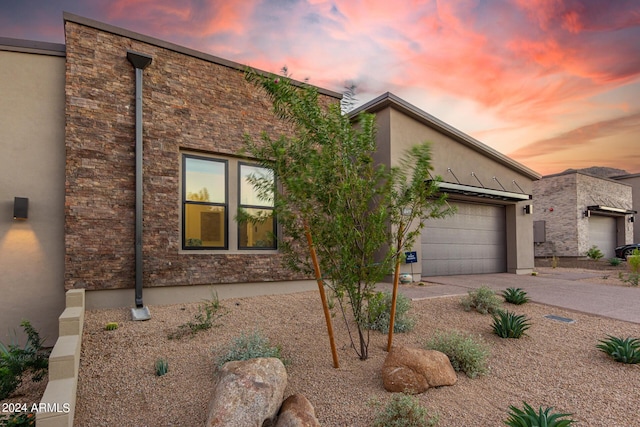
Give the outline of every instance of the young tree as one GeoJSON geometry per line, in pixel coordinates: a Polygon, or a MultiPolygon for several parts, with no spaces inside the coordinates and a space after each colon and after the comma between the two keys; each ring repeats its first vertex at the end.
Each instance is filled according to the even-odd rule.
{"type": "MultiPolygon", "coordinates": [[[[293,136],[273,139],[264,134],[260,142],[246,138],[246,152],[264,166],[273,170],[278,182],[274,203],[274,208],[284,234],[280,245],[291,268],[308,273],[314,272],[311,255],[298,250],[303,237],[313,236],[313,245],[325,285],[336,295],[346,322],[353,348],[362,361],[368,358],[367,300],[374,294],[376,284],[384,279],[399,261],[404,248],[413,242],[426,218],[444,215],[448,210],[444,208],[444,196],[436,196],[436,186],[429,181],[430,157],[428,145],[422,144],[411,150],[401,167],[389,168],[374,161],[376,146],[375,115],[359,114],[355,127],[350,117],[342,113],[339,104],[321,105],[316,88],[306,84],[295,84],[286,76],[261,75],[250,70],[246,74],[247,80],[262,88],[272,101],[274,114],[293,125],[293,136]],[[347,302],[355,321],[357,341],[352,334],[342,300],[347,302]]],[[[260,193],[267,197],[273,192],[273,182],[253,176],[251,180],[260,193]]]]}

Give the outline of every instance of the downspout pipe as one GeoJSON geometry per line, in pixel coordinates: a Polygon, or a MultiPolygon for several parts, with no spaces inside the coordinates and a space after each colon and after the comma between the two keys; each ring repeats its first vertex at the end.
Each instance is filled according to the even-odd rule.
{"type": "Polygon", "coordinates": [[[142,290],[143,286],[143,113],[143,99],[142,95],[143,83],[143,71],[152,61],[152,57],[148,55],[131,51],[127,51],[127,58],[134,67],[136,75],[135,86],[135,127],[136,131],[135,144],[135,158],[136,162],[135,171],[136,180],[135,221],[135,303],[137,309],[143,308],[142,290]]]}

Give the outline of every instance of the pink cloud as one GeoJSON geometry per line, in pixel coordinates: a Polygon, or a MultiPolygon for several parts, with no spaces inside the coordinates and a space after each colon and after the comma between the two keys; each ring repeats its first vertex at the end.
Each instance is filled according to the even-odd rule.
{"type": "Polygon", "coordinates": [[[533,142],[508,154],[512,157],[544,173],[560,172],[554,166],[560,164],[569,164],[576,168],[597,165],[615,167],[625,169],[630,172],[640,172],[640,150],[637,143],[637,136],[640,132],[640,112],[594,123],[571,130],[555,137],[533,142]],[[613,140],[615,145],[615,149],[611,150],[613,140]]]}

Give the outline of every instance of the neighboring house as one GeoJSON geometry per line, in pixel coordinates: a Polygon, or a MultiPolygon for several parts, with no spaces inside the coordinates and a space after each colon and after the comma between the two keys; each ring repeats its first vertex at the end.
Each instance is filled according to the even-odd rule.
{"type": "Polygon", "coordinates": [[[578,170],[569,170],[562,173],[546,176],[533,184],[535,257],[557,256],[562,257],[584,257],[589,249],[595,245],[601,250],[606,258],[615,257],[614,247],[633,242],[633,224],[632,219],[635,212],[632,205],[632,187],[622,182],[589,174],[578,170]]]}
{"type": "MultiPolygon", "coordinates": [[[[273,136],[291,132],[289,126],[274,116],[268,98],[245,80],[243,65],[65,12],[64,17],[66,46],[16,41],[0,40],[0,71],[3,149],[0,193],[5,219],[0,220],[0,256],[2,304],[0,323],[10,327],[29,317],[55,341],[57,336],[55,320],[62,310],[65,289],[84,288],[88,308],[134,305],[134,284],[142,278],[145,305],[198,301],[216,292],[220,298],[282,293],[316,288],[315,282],[286,269],[271,232],[279,233],[277,219],[258,226],[237,223],[236,216],[243,209],[269,213],[273,207],[258,200],[245,178],[248,174],[265,171],[239,155],[246,134],[258,139],[264,130],[273,136]],[[29,197],[29,218],[25,221],[12,220],[13,197],[29,197]],[[143,201],[142,218],[136,219],[136,201],[143,201]],[[142,170],[142,187],[136,188],[136,170],[142,170]],[[138,273],[137,249],[141,250],[142,267],[138,273]],[[142,152],[136,153],[136,140],[142,139],[142,152]]],[[[415,249],[419,262],[402,268],[418,276],[496,272],[529,273],[533,267],[533,242],[531,205],[532,183],[541,176],[389,93],[358,108],[377,114],[379,161],[394,166],[412,143],[433,142],[434,175],[443,176],[441,187],[458,211],[452,218],[430,221],[415,249]]],[[[319,88],[322,103],[338,102],[342,95],[319,88]]]]}
{"type": "MultiPolygon", "coordinates": [[[[636,212],[640,212],[640,174],[627,174],[623,175],[610,177],[615,180],[631,186],[632,188],[632,200],[633,198],[632,210],[636,212]]],[[[628,221],[633,221],[633,243],[640,243],[640,223],[634,222],[639,219],[637,215],[633,216],[628,216],[628,221]]]]}

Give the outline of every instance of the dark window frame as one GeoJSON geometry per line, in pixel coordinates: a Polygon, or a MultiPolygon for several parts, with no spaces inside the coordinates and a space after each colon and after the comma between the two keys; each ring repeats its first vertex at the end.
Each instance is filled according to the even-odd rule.
{"type": "MultiPolygon", "coordinates": [[[[248,205],[242,204],[242,166],[258,167],[264,169],[269,169],[255,163],[238,161],[237,176],[237,207],[236,212],[240,209],[252,209],[269,210],[273,212],[272,217],[272,227],[274,240],[273,242],[273,246],[267,247],[241,246],[241,237],[240,224],[236,222],[238,250],[267,251],[278,250],[277,227],[277,219],[275,213],[275,206],[253,205],[248,205]]],[[[274,198],[275,196],[275,175],[274,177],[274,198]]]]}
{"type": "Polygon", "coordinates": [[[191,251],[194,250],[229,250],[229,241],[228,237],[229,229],[229,161],[225,159],[202,156],[194,155],[183,153],[182,156],[182,185],[181,183],[182,193],[181,201],[182,215],[181,246],[183,250],[191,251]],[[224,203],[214,202],[193,201],[187,200],[187,159],[194,159],[220,163],[224,164],[224,173],[225,177],[224,190],[224,203]],[[224,208],[224,234],[222,246],[186,246],[186,213],[187,205],[214,206],[220,206],[224,208]]]}

